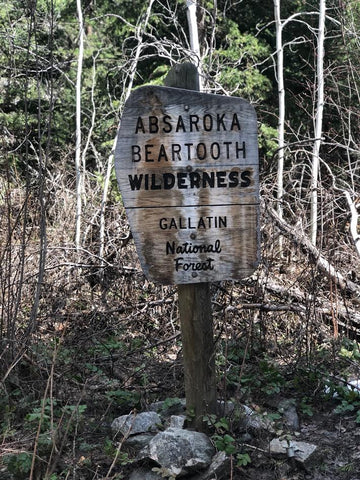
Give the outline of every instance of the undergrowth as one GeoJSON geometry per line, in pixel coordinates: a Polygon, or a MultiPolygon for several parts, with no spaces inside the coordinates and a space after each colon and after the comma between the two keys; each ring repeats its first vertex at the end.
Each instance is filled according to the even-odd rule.
{"type": "MultiPolygon", "coordinates": [[[[56,336],[40,335],[10,372],[2,387],[1,400],[2,470],[15,479],[24,479],[102,478],[113,463],[112,472],[120,476],[131,464],[132,460],[127,453],[117,451],[109,426],[114,416],[146,408],[151,401],[168,398],[168,403],[176,403],[183,394],[181,360],[181,347],[177,334],[166,344],[158,341],[159,335],[166,339],[169,326],[159,318],[151,324],[138,322],[135,336],[115,322],[97,330],[84,324],[67,325],[66,336],[63,331],[56,336]],[[80,345],[75,339],[79,330],[84,331],[80,345]],[[163,372],[172,371],[167,377],[163,372]]],[[[243,335],[239,335],[241,318],[237,317],[224,333],[221,323],[217,323],[217,369],[219,377],[219,398],[239,404],[251,405],[257,413],[276,423],[282,417],[275,404],[281,398],[291,398],[302,418],[311,417],[315,412],[329,404],[334,413],[352,415],[355,422],[360,423],[360,399],[358,389],[350,386],[351,375],[358,373],[359,345],[347,338],[335,340],[329,336],[326,342],[315,347],[310,358],[297,356],[295,350],[292,362],[277,353],[281,343],[270,350],[262,337],[261,327],[249,324],[243,335]]],[[[253,452],[236,430],[234,417],[221,416],[204,418],[212,430],[212,438],[216,448],[233,457],[236,468],[245,468],[251,464],[253,452]]]]}

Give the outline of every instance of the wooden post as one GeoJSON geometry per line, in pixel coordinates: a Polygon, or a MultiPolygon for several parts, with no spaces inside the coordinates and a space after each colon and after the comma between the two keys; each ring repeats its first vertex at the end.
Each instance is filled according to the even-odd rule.
{"type": "MultiPolygon", "coordinates": [[[[205,414],[216,413],[216,386],[215,363],[215,348],[213,334],[213,326],[210,287],[209,283],[190,284],[178,285],[178,304],[181,327],[185,384],[186,405],[189,418],[189,426],[199,431],[206,431],[206,424],[202,421],[205,414]]],[[[193,64],[185,63],[174,66],[164,81],[166,86],[199,91],[199,77],[197,69],[193,64]]]]}
{"type": "Polygon", "coordinates": [[[190,426],[199,431],[206,431],[206,425],[203,421],[203,416],[207,414],[216,413],[216,387],[215,364],[215,354],[210,289],[210,283],[201,283],[197,284],[178,285],[178,303],[181,327],[183,349],[186,403],[190,426]]]}

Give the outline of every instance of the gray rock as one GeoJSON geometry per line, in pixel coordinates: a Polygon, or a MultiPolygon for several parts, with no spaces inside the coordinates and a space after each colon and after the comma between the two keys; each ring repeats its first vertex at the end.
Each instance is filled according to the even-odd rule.
{"type": "Polygon", "coordinates": [[[203,433],[176,428],[170,428],[162,432],[158,433],[150,442],[148,446],[140,452],[139,458],[149,458],[158,463],[166,471],[168,475],[179,476],[187,474],[194,470],[206,469],[211,463],[215,450],[209,438],[203,433]]]}
{"type": "Polygon", "coordinates": [[[158,432],[158,426],[161,425],[161,420],[159,416],[156,412],[142,412],[144,413],[124,415],[117,418],[112,422],[111,427],[114,434],[120,433],[125,436],[132,435],[136,435],[141,433],[154,432],[158,432]]]}
{"type": "Polygon", "coordinates": [[[229,457],[222,451],[215,454],[210,465],[206,471],[196,476],[191,478],[191,480],[212,480],[214,479],[219,480],[228,480],[231,468],[231,462],[229,457]]]}
{"type": "MultiPolygon", "coordinates": [[[[229,478],[231,467],[231,462],[229,457],[223,452],[217,452],[214,456],[210,465],[205,471],[201,473],[197,473],[188,477],[186,477],[190,480],[228,480],[229,478]]],[[[139,468],[130,475],[129,480],[159,480],[161,477],[161,473],[145,468],[139,468]]],[[[163,472],[165,474],[165,468],[163,472]]]]}
{"type": "Polygon", "coordinates": [[[257,413],[249,407],[245,405],[241,405],[237,408],[239,408],[239,428],[245,431],[249,429],[253,431],[258,431],[265,430],[270,432],[274,431],[273,425],[271,421],[265,417],[257,413]]]}
{"type": "Polygon", "coordinates": [[[149,410],[157,412],[161,417],[166,418],[172,415],[180,415],[184,413],[186,409],[186,399],[172,398],[164,401],[160,401],[150,404],[149,410]]]}
{"type": "Polygon", "coordinates": [[[294,431],[298,431],[300,426],[299,418],[297,412],[294,401],[290,399],[291,400],[283,400],[279,403],[278,408],[279,411],[283,416],[285,424],[289,429],[294,431]]]}
{"type": "Polygon", "coordinates": [[[270,443],[270,453],[276,455],[284,455],[295,458],[295,459],[303,464],[308,463],[311,456],[315,453],[317,449],[316,445],[305,442],[299,441],[293,441],[281,440],[278,438],[274,438],[270,443]]]}
{"type": "Polygon", "coordinates": [[[124,445],[127,448],[131,449],[137,453],[149,444],[150,440],[157,434],[155,433],[143,433],[141,434],[133,435],[126,438],[124,445]]]}
{"type": "Polygon", "coordinates": [[[186,420],[186,416],[182,415],[172,415],[170,418],[170,428],[180,428],[180,429],[184,428],[185,420],[186,420]]]}
{"type": "Polygon", "coordinates": [[[158,480],[161,478],[157,473],[147,469],[143,468],[139,468],[131,473],[129,480],[158,480]]]}
{"type": "Polygon", "coordinates": [[[249,430],[257,431],[264,430],[272,432],[274,431],[273,423],[269,419],[264,416],[257,413],[246,405],[241,404],[237,404],[231,401],[223,402],[225,401],[218,401],[217,407],[217,411],[219,416],[231,417],[233,421],[237,428],[246,433],[249,430]]]}
{"type": "Polygon", "coordinates": [[[218,400],[217,403],[217,415],[221,417],[228,416],[232,415],[234,413],[235,409],[235,403],[231,401],[218,400]]]}

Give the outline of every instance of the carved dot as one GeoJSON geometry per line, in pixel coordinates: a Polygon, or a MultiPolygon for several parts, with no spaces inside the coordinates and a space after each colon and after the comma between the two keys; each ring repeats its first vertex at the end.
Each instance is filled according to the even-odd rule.
{"type": "Polygon", "coordinates": [[[190,107],[188,106],[190,105],[185,105],[184,107],[185,111],[188,111],[190,107]]]}
{"type": "Polygon", "coordinates": [[[195,233],[191,233],[190,236],[191,239],[194,240],[196,239],[196,234],[195,233]]]}
{"type": "Polygon", "coordinates": [[[194,278],[198,276],[199,275],[195,272],[192,272],[192,277],[194,277],[194,278]]]}

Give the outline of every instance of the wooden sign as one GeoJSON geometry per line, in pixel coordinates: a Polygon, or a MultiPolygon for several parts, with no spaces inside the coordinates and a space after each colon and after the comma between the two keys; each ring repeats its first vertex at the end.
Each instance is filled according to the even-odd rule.
{"type": "Polygon", "coordinates": [[[235,97],[228,97],[169,87],[145,86],[134,91],[126,103],[121,122],[115,155],[116,174],[143,271],[150,280],[164,284],[181,284],[218,281],[228,279],[239,279],[252,275],[259,262],[259,197],[257,119],[253,107],[245,100],[235,97]]]}

